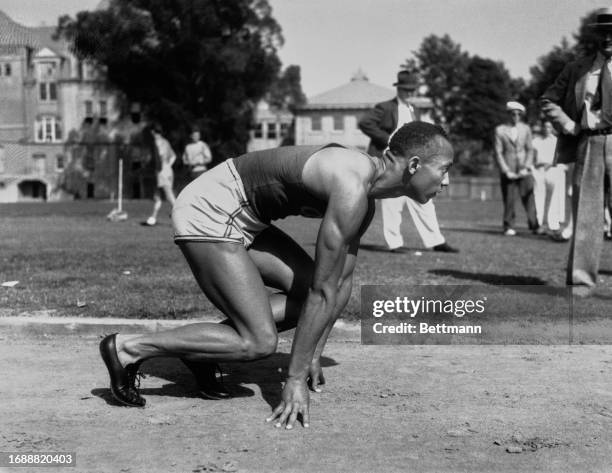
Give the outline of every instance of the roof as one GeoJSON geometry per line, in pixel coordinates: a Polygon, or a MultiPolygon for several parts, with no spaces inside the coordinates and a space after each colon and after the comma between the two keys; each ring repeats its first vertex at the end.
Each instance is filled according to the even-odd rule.
{"type": "Polygon", "coordinates": [[[362,71],[359,71],[352,77],[350,82],[312,97],[308,98],[306,105],[299,107],[303,110],[339,108],[368,108],[379,102],[391,99],[396,95],[393,89],[371,83],[362,71]]]}
{"type": "Polygon", "coordinates": [[[53,39],[56,31],[56,26],[41,26],[31,28],[33,34],[41,46],[42,47],[46,47],[61,55],[65,55],[69,53],[69,43],[65,40],[61,39],[57,40],[53,39]]]}
{"type": "Polygon", "coordinates": [[[32,33],[31,28],[26,27],[14,21],[0,9],[0,45],[23,46],[38,47],[39,44],[36,38],[32,33]]]}
{"type": "Polygon", "coordinates": [[[53,37],[56,30],[56,26],[27,27],[16,22],[0,10],[0,45],[9,46],[23,46],[38,50],[46,47],[50,49],[58,55],[65,55],[68,51],[68,42],[64,40],[54,40],[53,37]]]}

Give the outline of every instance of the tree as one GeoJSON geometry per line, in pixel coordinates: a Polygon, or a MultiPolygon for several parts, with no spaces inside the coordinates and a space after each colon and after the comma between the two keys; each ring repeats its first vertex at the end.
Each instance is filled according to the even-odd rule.
{"type": "Polygon", "coordinates": [[[512,87],[516,87],[519,83],[511,79],[510,75],[502,63],[475,56],[469,60],[466,70],[466,78],[461,87],[461,96],[457,106],[459,119],[455,125],[453,136],[456,153],[457,167],[461,174],[483,174],[491,171],[494,129],[506,118],[505,104],[511,96],[512,87]]]}
{"type": "Polygon", "coordinates": [[[65,15],[59,21],[58,34],[72,42],[75,54],[80,58],[91,60],[103,69],[109,84],[121,92],[128,103],[137,101],[143,105],[147,117],[160,122],[173,142],[180,142],[192,125],[197,124],[211,141],[215,155],[221,159],[244,152],[248,140],[252,111],[255,103],[264,96],[280,71],[280,62],[276,52],[283,40],[280,27],[273,17],[267,0],[110,0],[107,9],[78,13],[75,20],[65,15]]]}
{"type": "Polygon", "coordinates": [[[424,39],[418,50],[413,52],[416,61],[409,59],[404,67],[416,66],[428,88],[428,95],[433,100],[440,123],[445,124],[450,134],[455,148],[459,173],[466,174],[483,174],[490,169],[493,130],[505,117],[505,101],[520,94],[525,84],[521,79],[512,79],[503,64],[476,56],[472,57],[447,35],[441,37],[430,35],[424,39]]]}
{"type": "MultiPolygon", "coordinates": [[[[441,37],[431,35],[423,39],[418,50],[413,52],[417,62],[417,66],[428,88],[428,95],[432,100],[437,111],[453,134],[461,120],[461,113],[460,106],[463,86],[467,77],[467,69],[469,62],[469,55],[461,50],[461,46],[453,41],[448,34],[441,37]]],[[[416,64],[408,60],[406,66],[416,64]]]]}
{"type": "Polygon", "coordinates": [[[296,65],[289,65],[279,76],[270,89],[268,102],[272,106],[281,109],[289,110],[293,112],[297,108],[306,103],[306,98],[301,86],[301,74],[300,67],[296,65]]]}
{"type": "Polygon", "coordinates": [[[539,111],[538,100],[548,87],[551,85],[567,63],[573,61],[576,57],[576,47],[571,47],[567,39],[563,38],[560,45],[555,46],[552,50],[538,59],[536,65],[530,68],[531,78],[529,84],[524,90],[522,98],[524,102],[528,105],[529,115],[532,121],[537,118],[539,111]]]}
{"type": "Polygon", "coordinates": [[[465,137],[482,141],[486,149],[492,149],[494,128],[505,120],[506,116],[505,104],[511,98],[510,89],[511,76],[501,63],[476,56],[471,59],[467,69],[467,78],[463,87],[463,101],[461,106],[463,118],[457,129],[458,133],[465,137]]]}

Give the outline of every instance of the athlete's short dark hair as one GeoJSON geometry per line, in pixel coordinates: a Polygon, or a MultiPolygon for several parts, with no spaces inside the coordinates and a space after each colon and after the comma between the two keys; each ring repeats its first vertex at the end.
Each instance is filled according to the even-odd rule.
{"type": "Polygon", "coordinates": [[[391,137],[389,143],[389,148],[395,155],[408,157],[416,155],[424,157],[430,154],[429,149],[437,143],[436,137],[442,138],[450,142],[448,135],[440,126],[424,122],[415,121],[405,124],[394,132],[391,137]]]}

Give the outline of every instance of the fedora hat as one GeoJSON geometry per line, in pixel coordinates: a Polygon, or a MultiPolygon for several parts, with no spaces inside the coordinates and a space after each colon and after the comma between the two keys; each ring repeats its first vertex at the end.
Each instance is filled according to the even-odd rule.
{"type": "Polygon", "coordinates": [[[397,73],[397,81],[393,85],[399,88],[404,89],[408,89],[413,90],[418,88],[420,84],[419,78],[416,73],[411,72],[406,70],[403,70],[397,73]]]}
{"type": "Polygon", "coordinates": [[[606,8],[597,9],[596,13],[595,22],[589,24],[590,27],[595,28],[612,28],[612,8],[608,7],[606,8]]]}

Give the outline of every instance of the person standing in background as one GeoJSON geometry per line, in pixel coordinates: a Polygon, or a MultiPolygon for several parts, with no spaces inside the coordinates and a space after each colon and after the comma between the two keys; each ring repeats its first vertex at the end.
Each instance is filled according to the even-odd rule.
{"type": "MultiPolygon", "coordinates": [[[[359,129],[371,139],[367,154],[374,156],[381,157],[387,148],[391,136],[395,131],[406,123],[421,120],[418,111],[411,105],[410,98],[414,97],[419,86],[419,81],[417,75],[409,71],[403,70],[398,73],[396,85],[397,96],[391,100],[379,103],[369,110],[359,122],[359,129]]],[[[434,204],[432,200],[422,204],[406,196],[387,199],[381,201],[383,225],[383,235],[390,252],[402,252],[404,243],[401,231],[402,215],[403,207],[407,207],[425,247],[434,251],[455,253],[459,250],[449,245],[440,231],[434,204]]]]}
{"type": "Polygon", "coordinates": [[[508,122],[497,126],[495,130],[495,157],[500,172],[501,188],[504,207],[503,220],[503,231],[505,236],[513,236],[517,234],[514,228],[515,218],[515,200],[519,195],[527,214],[529,229],[534,233],[538,234],[542,233],[538,223],[534,198],[534,182],[531,170],[533,166],[533,154],[531,130],[521,119],[525,111],[525,107],[517,101],[509,101],[506,105],[508,113],[508,122]]]}
{"type": "Polygon", "coordinates": [[[176,159],[176,155],[172,149],[170,143],[163,137],[161,127],[157,124],[152,124],[146,132],[145,139],[149,145],[156,169],[156,176],[157,182],[153,197],[154,202],[152,214],[144,223],[147,226],[153,226],[157,224],[157,217],[162,205],[162,193],[172,208],[176,200],[173,189],[174,177],[172,166],[176,159]]]}
{"type": "Polygon", "coordinates": [[[565,241],[569,239],[563,232],[561,226],[565,219],[565,198],[566,166],[562,164],[554,165],[554,154],[557,140],[553,130],[552,124],[548,121],[543,121],[541,128],[541,135],[533,137],[534,163],[533,175],[534,179],[534,197],[538,222],[541,228],[548,228],[550,237],[556,241],[565,241]]]}
{"type": "Polygon", "coordinates": [[[191,133],[190,137],[191,141],[185,148],[182,158],[183,164],[187,166],[189,170],[190,181],[198,177],[208,169],[208,165],[212,162],[212,155],[209,146],[205,142],[201,140],[201,136],[200,131],[196,128],[194,128],[191,133]]]}

